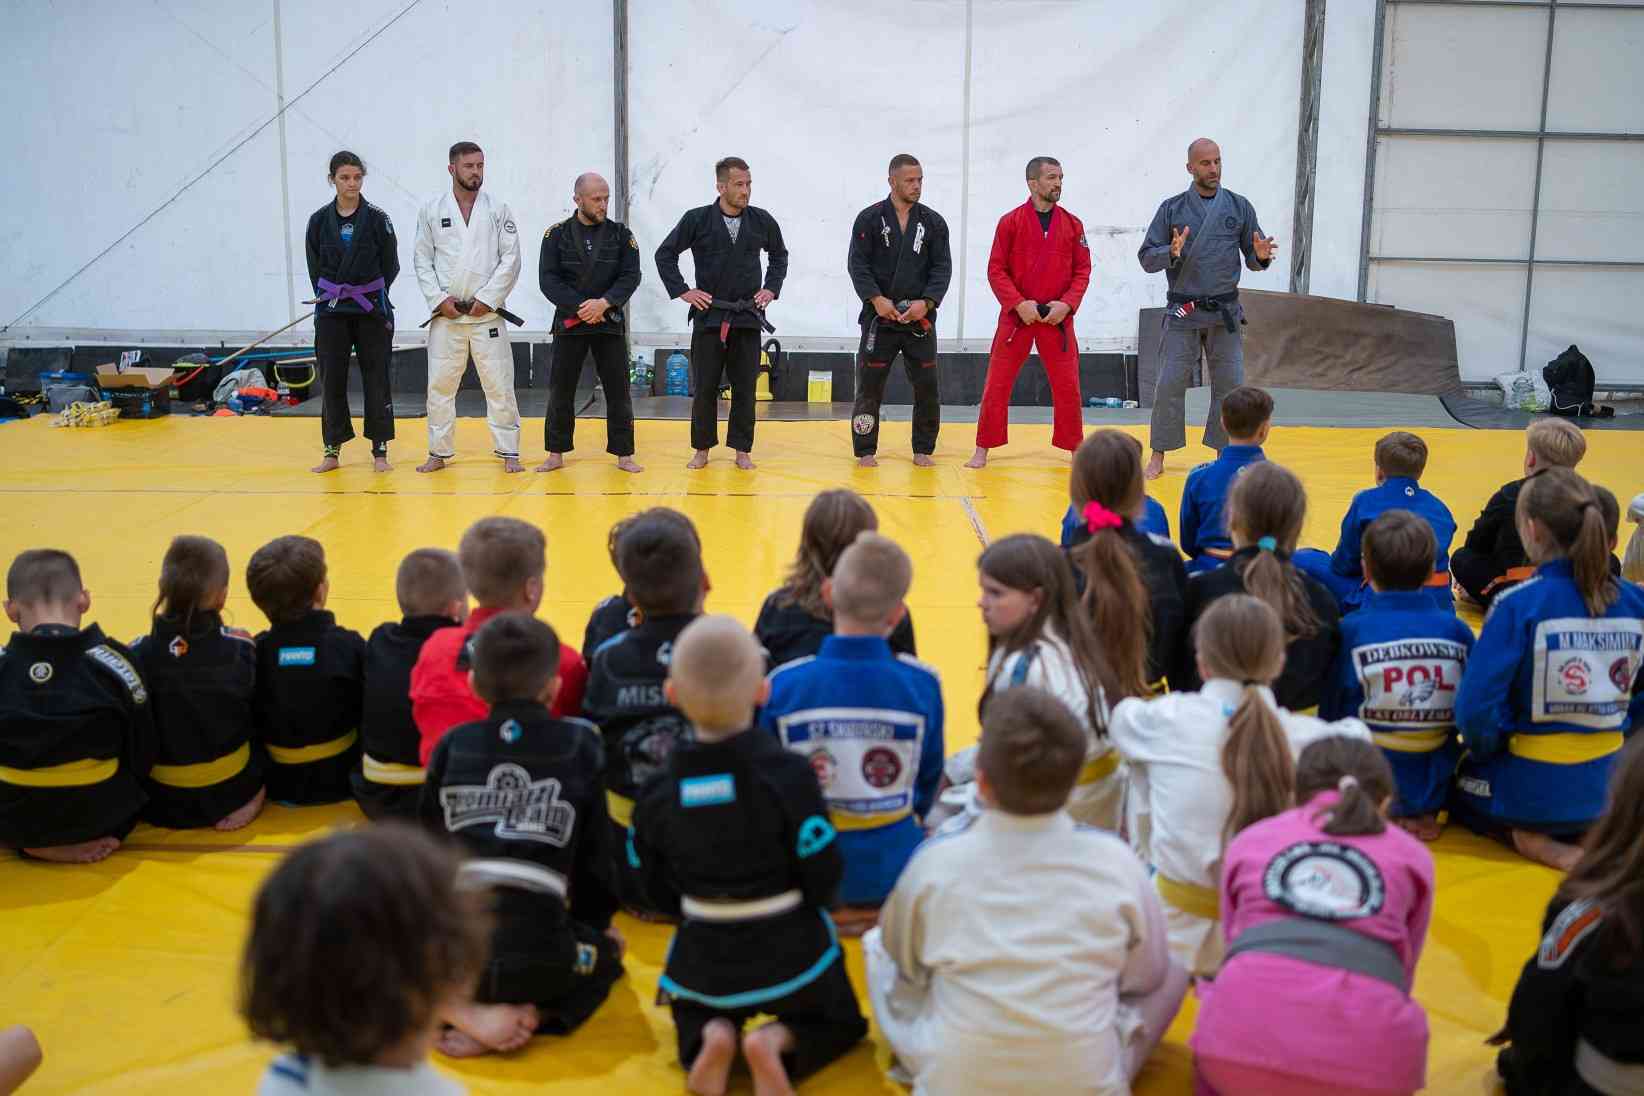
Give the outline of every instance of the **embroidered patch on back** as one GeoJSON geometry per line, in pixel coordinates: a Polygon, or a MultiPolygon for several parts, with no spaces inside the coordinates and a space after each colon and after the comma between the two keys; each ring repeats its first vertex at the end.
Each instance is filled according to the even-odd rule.
{"type": "Polygon", "coordinates": [[[87,650],[86,654],[94,660],[113,672],[122,680],[135,703],[140,705],[146,703],[147,693],[141,678],[135,668],[123,655],[106,645],[98,645],[87,650]]]}
{"type": "Polygon", "coordinates": [[[317,664],[317,652],[315,647],[283,647],[278,650],[277,657],[277,663],[279,667],[313,666],[317,664]]]}
{"type": "Polygon", "coordinates": [[[1565,963],[1582,941],[1601,925],[1603,918],[1603,909],[1590,899],[1582,899],[1573,903],[1560,913],[1543,937],[1537,956],[1537,964],[1540,969],[1549,970],[1557,969],[1565,963]]]}
{"type": "Polygon", "coordinates": [[[454,831],[470,826],[495,822],[494,833],[499,838],[535,841],[563,848],[568,845],[575,825],[576,809],[560,798],[561,783],[553,777],[534,782],[528,769],[508,762],[491,768],[484,785],[450,785],[441,789],[439,797],[448,830],[454,831]]]}
{"type": "Polygon", "coordinates": [[[1321,841],[1296,843],[1279,852],[1266,868],[1263,878],[1264,892],[1271,901],[1301,915],[1331,921],[1338,921],[1372,916],[1380,910],[1385,900],[1385,882],[1377,865],[1357,848],[1339,842],[1321,841]]]}
{"type": "Polygon", "coordinates": [[[725,773],[681,779],[680,784],[680,805],[687,808],[727,804],[734,802],[736,798],[733,774],[725,773]]]}

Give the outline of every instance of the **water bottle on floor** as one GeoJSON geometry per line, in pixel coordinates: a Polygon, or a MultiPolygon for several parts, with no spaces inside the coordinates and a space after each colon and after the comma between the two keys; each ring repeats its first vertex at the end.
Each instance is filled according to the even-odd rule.
{"type": "Polygon", "coordinates": [[[665,388],[666,394],[670,396],[689,396],[689,360],[682,352],[676,350],[667,358],[665,388]]]}

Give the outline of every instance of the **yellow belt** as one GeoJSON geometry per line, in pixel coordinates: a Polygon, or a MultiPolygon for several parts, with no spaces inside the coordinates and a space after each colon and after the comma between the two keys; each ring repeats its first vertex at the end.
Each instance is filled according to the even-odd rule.
{"type": "Polygon", "coordinates": [[[400,763],[381,761],[368,754],[362,754],[362,772],[367,781],[378,784],[397,786],[417,786],[425,783],[426,773],[422,767],[400,763]]]}
{"type": "Polygon", "coordinates": [[[1378,746],[1396,752],[1420,754],[1436,751],[1445,745],[1451,736],[1451,731],[1443,729],[1393,732],[1372,732],[1372,737],[1378,746]]]}
{"type": "Polygon", "coordinates": [[[859,831],[884,827],[898,822],[912,815],[911,807],[893,811],[867,814],[830,810],[830,819],[836,831],[859,831]]]}
{"type": "Polygon", "coordinates": [[[1314,705],[1309,707],[1300,709],[1293,709],[1293,714],[1315,717],[1318,717],[1318,705],[1314,705]]]}
{"type": "Polygon", "coordinates": [[[1164,695],[1169,691],[1166,677],[1162,676],[1155,681],[1150,682],[1147,686],[1149,696],[1160,696],[1164,695]]]}
{"type": "Polygon", "coordinates": [[[70,787],[87,786],[103,782],[113,777],[118,770],[118,759],[86,759],[34,769],[19,769],[0,766],[0,783],[29,787],[70,787]]]}
{"type": "Polygon", "coordinates": [[[1565,732],[1545,734],[1512,734],[1508,740],[1508,751],[1515,756],[1546,763],[1570,765],[1591,761],[1619,752],[1625,740],[1620,732],[1565,732]]]}
{"type": "Polygon", "coordinates": [[[608,790],[605,795],[610,818],[623,827],[628,829],[632,826],[635,803],[633,799],[608,790]]]}
{"type": "Polygon", "coordinates": [[[335,739],[313,745],[301,747],[283,747],[270,744],[266,748],[272,759],[279,764],[294,765],[310,763],[338,756],[353,747],[358,738],[357,731],[350,731],[335,739]]]}
{"type": "Polygon", "coordinates": [[[151,767],[149,775],[153,781],[171,787],[186,789],[205,788],[222,782],[236,776],[246,768],[250,759],[250,744],[243,744],[228,754],[211,761],[193,764],[163,765],[157,764],[151,767]]]}
{"type": "Polygon", "coordinates": [[[1183,882],[1169,877],[1162,873],[1155,873],[1154,880],[1156,889],[1161,897],[1173,907],[1185,913],[1212,921],[1219,920],[1219,894],[1215,889],[1201,885],[1183,882]]]}
{"type": "Polygon", "coordinates": [[[1116,772],[1121,761],[1117,751],[1110,751],[1084,763],[1076,780],[1076,786],[1085,786],[1097,783],[1116,772]]]}

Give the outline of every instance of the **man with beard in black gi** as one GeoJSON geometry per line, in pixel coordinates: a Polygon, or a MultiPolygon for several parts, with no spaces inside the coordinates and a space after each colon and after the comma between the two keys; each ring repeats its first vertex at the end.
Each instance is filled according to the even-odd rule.
{"type": "Polygon", "coordinates": [[[573,448],[575,392],[585,357],[592,353],[607,407],[607,452],[617,457],[617,468],[634,474],[643,470],[634,459],[634,422],[625,350],[625,306],[642,279],[637,242],[628,227],[606,218],[610,187],[600,175],[585,172],[574,185],[575,214],[546,230],[539,255],[539,284],[544,295],[555,305],[553,349],[545,430],[546,459],[535,471],[548,472],[564,466],[564,455],[573,448]]]}
{"type": "Polygon", "coordinates": [[[852,440],[859,467],[875,467],[881,405],[891,366],[900,352],[914,392],[912,435],[913,464],[930,468],[940,424],[940,400],[936,361],[935,315],[953,273],[948,230],[943,217],[920,203],[923,177],[919,160],[903,152],[889,161],[890,196],[862,211],[854,222],[848,256],[848,269],[853,287],[864,303],[858,319],[863,331],[858,358],[858,380],[852,418],[852,440]]]}

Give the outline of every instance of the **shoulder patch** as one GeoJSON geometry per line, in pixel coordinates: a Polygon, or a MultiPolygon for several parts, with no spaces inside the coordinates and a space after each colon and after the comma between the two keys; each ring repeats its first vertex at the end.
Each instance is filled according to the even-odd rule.
{"type": "Polygon", "coordinates": [[[1603,922],[1603,910],[1592,899],[1582,899],[1573,903],[1560,913],[1546,932],[1537,953],[1537,964],[1540,969],[1553,970],[1561,968],[1577,948],[1603,922]]]}
{"type": "Polygon", "coordinates": [[[123,682],[132,698],[133,702],[139,705],[146,703],[148,696],[146,689],[138,672],[122,654],[106,644],[101,644],[87,650],[86,655],[112,672],[123,682]]]}

